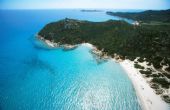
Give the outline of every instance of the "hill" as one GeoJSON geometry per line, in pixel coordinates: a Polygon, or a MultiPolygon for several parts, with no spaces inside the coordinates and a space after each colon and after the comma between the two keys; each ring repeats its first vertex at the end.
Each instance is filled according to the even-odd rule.
{"type": "MultiPolygon", "coordinates": [[[[115,58],[115,54],[119,55],[122,60],[129,59],[133,61],[139,56],[138,62],[142,62],[146,61],[151,68],[144,69],[139,63],[135,63],[134,67],[140,69],[140,73],[149,78],[153,84],[160,85],[158,86],[152,86],[158,94],[161,94],[162,88],[169,89],[170,87],[170,81],[169,83],[170,77],[170,25],[163,25],[165,24],[157,25],[142,25],[138,26],[127,23],[124,21],[119,21],[109,20],[105,22],[95,22],[83,21],[71,19],[66,18],[66,19],[57,22],[53,22],[46,25],[38,34],[40,36],[44,39],[57,43],[62,44],[68,44],[73,45],[80,44],[86,42],[90,43],[94,45],[105,54],[106,54],[115,58]],[[155,68],[153,69],[151,65],[155,68]],[[153,71],[157,71],[156,73],[153,71]]],[[[170,97],[166,95],[163,99],[170,104],[170,97]]]]}
{"type": "Polygon", "coordinates": [[[134,59],[137,57],[145,58],[150,62],[157,68],[161,68],[160,61],[164,60],[165,64],[169,64],[170,65],[170,31],[170,26],[157,25],[155,26],[135,26],[127,23],[123,21],[119,21],[109,20],[105,22],[96,22],[82,21],[71,19],[65,19],[60,21],[51,23],[46,25],[38,34],[46,39],[51,40],[55,42],[59,42],[62,44],[72,44],[70,45],[79,44],[84,42],[88,42],[94,45],[100,50],[102,50],[108,54],[112,56],[116,53],[116,54],[120,55],[124,58],[134,59]]]}
{"type": "Polygon", "coordinates": [[[149,10],[141,12],[109,12],[111,11],[106,12],[108,15],[112,15],[121,17],[130,19],[143,22],[147,23],[154,22],[170,23],[170,9],[166,10],[159,10],[157,11],[153,10],[149,10]]]}

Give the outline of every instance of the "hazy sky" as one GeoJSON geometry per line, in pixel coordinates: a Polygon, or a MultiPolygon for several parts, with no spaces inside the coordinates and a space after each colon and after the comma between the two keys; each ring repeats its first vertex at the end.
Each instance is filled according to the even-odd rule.
{"type": "Polygon", "coordinates": [[[122,9],[166,9],[170,8],[170,0],[0,0],[0,8],[3,9],[38,9],[61,8],[105,8],[122,9]]]}

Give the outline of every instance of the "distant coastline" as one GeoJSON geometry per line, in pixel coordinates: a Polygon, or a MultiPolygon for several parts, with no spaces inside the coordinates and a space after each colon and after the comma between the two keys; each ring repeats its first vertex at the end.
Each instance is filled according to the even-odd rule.
{"type": "Polygon", "coordinates": [[[98,10],[94,9],[94,10],[83,9],[79,11],[84,12],[102,12],[104,10],[98,10]]]}
{"type": "Polygon", "coordinates": [[[166,9],[168,10],[148,10],[140,12],[117,12],[107,11],[106,14],[113,16],[123,17],[124,18],[131,19],[137,21],[141,23],[145,23],[154,25],[169,24],[170,22],[170,9],[166,9]]]}

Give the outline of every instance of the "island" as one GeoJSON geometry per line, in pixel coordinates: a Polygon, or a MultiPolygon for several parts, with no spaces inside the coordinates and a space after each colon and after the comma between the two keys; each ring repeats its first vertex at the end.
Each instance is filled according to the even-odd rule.
{"type": "Polygon", "coordinates": [[[97,9],[91,10],[93,9],[89,10],[91,9],[87,10],[88,9],[83,9],[79,11],[84,12],[102,12],[102,10],[95,10],[97,9]]]}
{"type": "MultiPolygon", "coordinates": [[[[128,72],[130,67],[132,69],[131,64],[135,69],[136,73],[130,71],[129,73],[133,79],[135,73],[138,77],[139,73],[145,80],[149,86],[148,87],[152,88],[155,92],[151,94],[156,94],[162,98],[165,102],[170,103],[170,25],[168,24],[170,19],[169,15],[160,14],[161,20],[157,19],[159,23],[155,24],[151,21],[152,19],[143,20],[146,16],[139,20],[144,23],[134,24],[130,24],[124,21],[120,21],[110,20],[103,22],[93,22],[80,20],[72,19],[67,18],[59,21],[50,23],[45,26],[38,34],[38,38],[44,41],[49,43],[53,47],[66,45],[75,48],[78,44],[87,43],[91,44],[95,47],[92,51],[100,57],[106,58],[106,56],[110,57],[120,62],[127,61],[121,64],[128,72]]],[[[135,13],[136,18],[133,19],[138,21],[137,16],[145,16],[140,13],[145,13],[145,12],[135,13]]],[[[124,14],[117,13],[117,16],[125,17],[130,13],[122,13],[124,14]]],[[[148,89],[148,90],[143,87],[139,89],[149,93],[152,90],[148,89]]],[[[106,13],[112,15],[116,15],[111,12],[106,13]]],[[[159,11],[159,13],[165,13],[165,11],[159,11]]],[[[153,100],[149,102],[152,105],[153,100]]],[[[132,18],[131,16],[126,18],[132,18]]],[[[136,77],[134,80],[138,80],[136,77]]],[[[142,85],[143,83],[141,79],[142,85]]],[[[146,11],[147,12],[151,11],[146,11]]]]}

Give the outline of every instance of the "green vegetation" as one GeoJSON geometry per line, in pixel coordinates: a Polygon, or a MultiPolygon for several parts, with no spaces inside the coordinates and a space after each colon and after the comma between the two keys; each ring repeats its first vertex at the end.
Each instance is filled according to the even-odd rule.
{"type": "MultiPolygon", "coordinates": [[[[54,42],[59,42],[62,44],[79,44],[85,42],[86,42],[90,43],[94,45],[100,50],[102,50],[109,55],[114,56],[115,53],[133,61],[136,57],[140,57],[140,61],[145,58],[145,60],[151,63],[156,68],[161,68],[160,62],[161,60],[165,60],[164,66],[165,65],[170,64],[170,25],[165,26],[159,25],[153,26],[148,25],[134,26],[123,21],[119,21],[109,20],[105,22],[96,22],[82,21],[70,19],[65,19],[60,21],[47,24],[38,34],[46,39],[56,41],[54,42]]],[[[167,70],[169,71],[170,66],[167,70]]]]}
{"type": "Polygon", "coordinates": [[[144,62],[144,59],[143,58],[140,58],[136,61],[142,62],[140,63],[144,62]]]}
{"type": "MultiPolygon", "coordinates": [[[[163,11],[147,11],[139,13],[116,13],[108,12],[107,14],[119,16],[129,18],[134,20],[138,20],[143,23],[139,25],[133,25],[128,23],[124,21],[119,21],[109,20],[105,22],[95,22],[83,21],[71,19],[66,18],[66,19],[60,21],[47,24],[38,34],[45,39],[56,42],[62,44],[69,44],[73,45],[82,43],[87,42],[92,44],[96,46],[100,50],[104,53],[113,57],[115,53],[122,59],[128,59],[132,61],[138,57],[139,57],[138,62],[135,61],[134,67],[140,69],[139,72],[147,77],[150,77],[152,83],[151,87],[155,89],[156,94],[163,94],[163,88],[169,89],[170,85],[170,82],[166,79],[170,79],[170,73],[169,75],[170,69],[170,10],[163,11]],[[147,61],[149,66],[154,65],[152,66],[156,69],[148,68],[144,71],[144,67],[138,64],[142,62],[147,61]],[[160,71],[160,73],[154,73],[155,69],[160,71]],[[162,68],[163,66],[167,66],[163,72],[162,68]],[[163,87],[160,90],[159,87],[163,87]]],[[[166,102],[170,102],[170,96],[164,96],[163,98],[166,102]]]]}
{"type": "Polygon", "coordinates": [[[152,83],[150,84],[151,88],[155,89],[159,89],[159,85],[155,83],[152,83]]]}
{"type": "MultiPolygon", "coordinates": [[[[164,59],[164,65],[169,64],[170,64],[170,60],[170,58],[166,59],[164,59]]],[[[169,67],[165,69],[167,72],[170,72],[170,65],[169,66],[169,67]]]]}
{"type": "Polygon", "coordinates": [[[165,76],[160,73],[157,74],[153,74],[150,76],[154,77],[158,77],[157,78],[165,76]]]}
{"type": "Polygon", "coordinates": [[[163,75],[170,79],[170,74],[166,73],[162,73],[163,75]]]}
{"type": "Polygon", "coordinates": [[[134,67],[140,69],[144,69],[144,67],[138,64],[134,64],[134,67]]]}
{"type": "Polygon", "coordinates": [[[148,71],[147,69],[147,71],[143,70],[138,71],[142,74],[145,74],[146,77],[150,77],[152,73],[152,71],[148,71]]]}
{"type": "Polygon", "coordinates": [[[162,96],[165,101],[165,102],[170,103],[170,96],[166,95],[164,95],[162,96]]]}
{"type": "Polygon", "coordinates": [[[168,10],[164,10],[156,11],[150,10],[142,12],[134,13],[136,12],[107,12],[108,15],[112,15],[121,17],[130,19],[143,22],[148,23],[150,23],[152,25],[158,25],[163,24],[167,25],[167,23],[170,23],[170,9],[168,10]]]}
{"type": "Polygon", "coordinates": [[[165,78],[158,78],[156,77],[152,79],[152,82],[155,83],[159,84],[164,88],[169,88],[170,84],[165,78]]]}
{"type": "Polygon", "coordinates": [[[153,63],[154,68],[160,69],[161,67],[160,63],[157,62],[160,62],[164,59],[160,56],[154,56],[152,60],[152,65],[153,63]]]}

